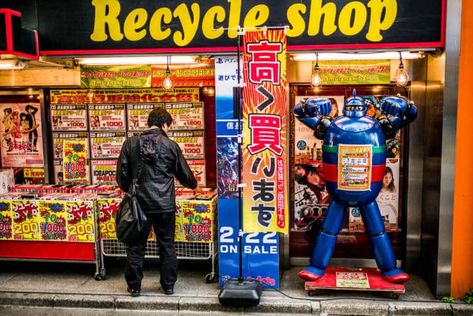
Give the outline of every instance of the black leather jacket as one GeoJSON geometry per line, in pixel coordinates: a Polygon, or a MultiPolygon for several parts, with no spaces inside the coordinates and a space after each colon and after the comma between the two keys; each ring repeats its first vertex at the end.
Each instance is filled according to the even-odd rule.
{"type": "Polygon", "coordinates": [[[184,157],[179,147],[174,141],[170,140],[164,131],[159,128],[154,128],[144,132],[140,135],[127,139],[124,143],[118,160],[117,171],[117,182],[119,186],[123,191],[127,192],[132,182],[133,178],[137,177],[139,165],[139,157],[142,161],[142,167],[138,182],[137,197],[140,205],[146,213],[153,213],[174,212],[176,207],[175,198],[174,175],[182,185],[192,189],[197,188],[197,182],[184,157]]]}

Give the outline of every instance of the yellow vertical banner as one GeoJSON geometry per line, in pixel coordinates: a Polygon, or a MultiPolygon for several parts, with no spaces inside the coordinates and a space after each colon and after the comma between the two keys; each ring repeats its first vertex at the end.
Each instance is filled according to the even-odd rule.
{"type": "Polygon", "coordinates": [[[243,188],[243,228],[245,232],[275,232],[288,233],[289,219],[287,197],[287,186],[286,145],[287,137],[286,92],[287,88],[286,67],[286,36],[283,29],[273,29],[264,31],[246,32],[243,39],[244,51],[243,75],[245,86],[243,90],[243,140],[242,151],[243,155],[242,174],[242,182],[247,185],[243,188]]]}
{"type": "Polygon", "coordinates": [[[74,140],[64,140],[63,145],[63,168],[64,182],[75,183],[88,182],[87,171],[87,155],[88,157],[86,139],[76,139],[74,140]]]}

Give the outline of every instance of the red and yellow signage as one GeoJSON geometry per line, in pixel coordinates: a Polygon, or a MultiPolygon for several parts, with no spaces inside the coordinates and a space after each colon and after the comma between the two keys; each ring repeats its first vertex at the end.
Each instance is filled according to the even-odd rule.
{"type": "Polygon", "coordinates": [[[286,36],[283,29],[246,33],[243,40],[244,48],[244,81],[246,85],[243,91],[243,159],[242,178],[246,186],[243,190],[243,228],[245,232],[277,232],[288,233],[288,216],[286,178],[286,143],[287,139],[286,130],[287,121],[286,112],[286,36]]]}
{"type": "Polygon", "coordinates": [[[152,89],[101,89],[79,90],[51,90],[51,104],[103,103],[139,103],[148,102],[152,103],[161,102],[195,102],[199,101],[199,88],[176,88],[169,90],[154,88],[152,89]]]}
{"type": "MultiPolygon", "coordinates": [[[[186,64],[170,65],[170,77],[175,87],[190,87],[215,86],[215,77],[213,63],[197,63],[195,64],[186,64]]],[[[167,75],[166,72],[166,65],[153,65],[151,68],[151,87],[163,87],[163,82],[167,75]]]]}
{"type": "Polygon", "coordinates": [[[338,171],[338,189],[343,190],[352,191],[369,190],[371,183],[372,149],[372,145],[353,145],[339,144],[338,171]]]}
{"type": "Polygon", "coordinates": [[[87,144],[86,140],[68,140],[63,141],[63,173],[65,182],[72,182],[77,183],[84,182],[88,182],[86,162],[88,156],[87,149],[87,144]]]}

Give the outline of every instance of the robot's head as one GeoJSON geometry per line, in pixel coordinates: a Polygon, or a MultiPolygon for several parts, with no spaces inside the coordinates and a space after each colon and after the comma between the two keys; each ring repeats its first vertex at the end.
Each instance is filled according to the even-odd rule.
{"type": "Polygon", "coordinates": [[[363,99],[363,98],[356,96],[356,91],[354,88],[353,92],[353,96],[347,99],[344,104],[343,112],[344,116],[351,117],[362,117],[366,115],[367,110],[367,106],[363,99]]]}

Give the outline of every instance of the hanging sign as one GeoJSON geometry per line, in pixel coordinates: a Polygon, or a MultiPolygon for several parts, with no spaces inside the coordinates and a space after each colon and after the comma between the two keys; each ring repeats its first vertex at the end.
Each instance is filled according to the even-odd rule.
{"type": "MultiPolygon", "coordinates": [[[[391,65],[389,60],[368,60],[334,61],[331,60],[327,61],[319,61],[320,75],[323,85],[348,85],[361,84],[365,85],[370,84],[390,84],[390,67],[391,65]]],[[[313,62],[312,69],[316,66],[313,62]]]]}
{"type": "MultiPolygon", "coordinates": [[[[198,87],[213,86],[215,85],[213,64],[209,63],[191,63],[189,64],[174,64],[170,65],[170,70],[171,72],[169,76],[173,83],[173,87],[198,87]]],[[[164,79],[167,77],[166,70],[166,65],[153,65],[151,75],[151,87],[162,87],[164,79]]]]}
{"type": "Polygon", "coordinates": [[[88,155],[86,146],[87,142],[86,140],[68,140],[63,141],[63,172],[64,182],[70,182],[79,183],[88,181],[87,172],[87,159],[88,155]]]}
{"type": "Polygon", "coordinates": [[[244,52],[244,69],[243,73],[246,86],[243,90],[243,143],[242,147],[243,155],[242,179],[246,186],[243,190],[243,227],[245,232],[277,232],[288,233],[289,221],[289,214],[287,206],[286,155],[286,129],[287,123],[286,110],[286,37],[283,29],[252,32],[246,32],[243,38],[244,52]]]}
{"type": "Polygon", "coordinates": [[[81,88],[145,88],[150,87],[151,79],[151,70],[149,66],[145,65],[123,65],[103,66],[89,65],[87,66],[81,66],[80,72],[81,84],[81,88]]]}

